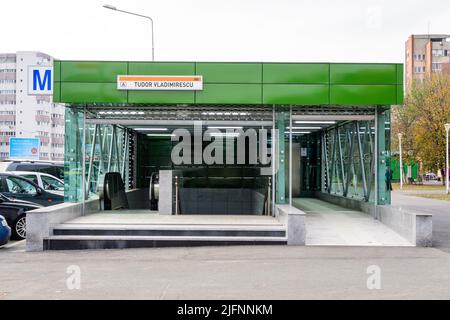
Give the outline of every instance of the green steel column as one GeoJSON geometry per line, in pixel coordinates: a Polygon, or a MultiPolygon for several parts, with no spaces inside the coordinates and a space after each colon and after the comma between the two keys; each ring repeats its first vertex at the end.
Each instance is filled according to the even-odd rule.
{"type": "Polygon", "coordinates": [[[74,108],[66,107],[65,110],[65,144],[64,167],[64,185],[65,183],[64,198],[64,202],[81,202],[83,197],[82,182],[82,152],[83,116],[82,112],[74,108]]]}
{"type": "Polygon", "coordinates": [[[385,205],[391,203],[391,195],[389,190],[387,190],[386,177],[386,171],[387,165],[389,158],[389,150],[390,145],[389,141],[390,133],[390,126],[385,124],[389,119],[389,109],[387,110],[383,107],[378,107],[376,114],[376,125],[377,145],[377,153],[378,157],[377,162],[377,170],[376,174],[377,180],[377,198],[376,200],[378,205],[385,205]]]}
{"type": "Polygon", "coordinates": [[[276,128],[278,131],[278,150],[277,148],[278,153],[277,157],[278,161],[278,170],[276,174],[276,204],[286,204],[285,189],[285,135],[284,133],[286,129],[286,116],[290,113],[286,111],[276,111],[276,128]]]}

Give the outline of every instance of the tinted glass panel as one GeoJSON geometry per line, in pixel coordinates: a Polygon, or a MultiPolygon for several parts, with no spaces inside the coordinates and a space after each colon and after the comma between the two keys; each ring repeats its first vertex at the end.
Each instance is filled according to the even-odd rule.
{"type": "Polygon", "coordinates": [[[22,175],[22,177],[23,177],[34,182],[34,183],[38,184],[37,176],[35,175],[22,175]]]}
{"type": "Polygon", "coordinates": [[[20,194],[29,194],[33,195],[37,194],[36,188],[30,183],[25,180],[15,177],[8,177],[7,176],[6,181],[8,187],[8,191],[11,193],[20,194]]]}
{"type": "Polygon", "coordinates": [[[63,191],[64,189],[64,184],[59,181],[58,180],[51,177],[45,176],[41,176],[42,181],[44,189],[46,190],[63,191]]]}

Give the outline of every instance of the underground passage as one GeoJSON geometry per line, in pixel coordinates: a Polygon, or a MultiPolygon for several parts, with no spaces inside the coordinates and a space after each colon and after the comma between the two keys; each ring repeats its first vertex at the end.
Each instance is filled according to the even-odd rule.
{"type": "Polygon", "coordinates": [[[293,243],[305,244],[310,204],[322,202],[348,208],[342,211],[368,212],[364,215],[375,222],[377,206],[390,206],[390,195],[385,178],[390,162],[390,107],[403,101],[403,68],[402,64],[263,63],[54,61],[54,101],[66,105],[65,176],[65,203],[76,206],[78,213],[52,230],[44,245],[48,249],[67,249],[75,242],[74,248],[220,244],[289,244],[292,235],[293,243]],[[90,244],[80,244],[80,237],[93,237],[90,244]],[[292,220],[293,228],[286,227],[292,220]]]}

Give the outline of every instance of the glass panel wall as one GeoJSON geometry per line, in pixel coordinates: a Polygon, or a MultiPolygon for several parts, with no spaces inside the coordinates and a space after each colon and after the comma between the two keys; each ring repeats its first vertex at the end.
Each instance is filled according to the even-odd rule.
{"type": "Polygon", "coordinates": [[[85,160],[86,188],[86,199],[97,198],[103,183],[104,175],[108,172],[119,172],[126,186],[128,186],[126,179],[126,170],[128,154],[125,149],[126,148],[127,132],[125,128],[119,126],[106,124],[86,124],[86,156],[85,160]]]}
{"type": "Polygon", "coordinates": [[[126,151],[127,133],[126,129],[118,126],[112,125],[86,124],[86,130],[83,134],[83,128],[85,124],[83,109],[68,106],[65,110],[65,155],[64,166],[65,202],[83,202],[83,194],[85,194],[85,199],[90,199],[98,197],[99,187],[106,172],[120,172],[126,186],[128,186],[126,172],[128,156],[126,151]],[[83,180],[83,147],[85,148],[84,157],[85,175],[83,180]],[[85,138],[84,144],[83,137],[85,138]]]}
{"type": "Polygon", "coordinates": [[[324,162],[328,167],[328,170],[323,171],[323,180],[324,191],[329,193],[359,200],[373,202],[374,198],[373,194],[375,178],[374,171],[374,148],[375,134],[374,121],[348,121],[337,125],[329,129],[323,133],[323,140],[325,144],[325,148],[326,158],[324,162]]]}
{"type": "Polygon", "coordinates": [[[76,108],[67,108],[65,110],[65,142],[64,165],[64,202],[81,202],[83,193],[82,168],[82,156],[83,134],[83,111],[76,108]]]}

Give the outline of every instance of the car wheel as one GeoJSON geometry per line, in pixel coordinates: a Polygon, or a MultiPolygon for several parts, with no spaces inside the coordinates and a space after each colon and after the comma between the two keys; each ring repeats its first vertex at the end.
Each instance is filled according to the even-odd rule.
{"type": "Polygon", "coordinates": [[[17,218],[13,224],[12,229],[11,227],[12,231],[11,239],[16,240],[21,240],[26,239],[26,215],[22,215],[17,218]]]}

